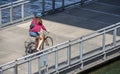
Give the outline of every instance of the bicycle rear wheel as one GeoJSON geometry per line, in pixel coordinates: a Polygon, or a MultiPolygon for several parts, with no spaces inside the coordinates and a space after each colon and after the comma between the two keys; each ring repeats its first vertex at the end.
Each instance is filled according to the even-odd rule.
{"type": "Polygon", "coordinates": [[[44,41],[43,43],[43,47],[42,45],[43,49],[46,48],[53,46],[53,41],[52,37],[48,36],[47,36],[44,41]],[[47,44],[46,42],[47,39],[47,44]]]}
{"type": "Polygon", "coordinates": [[[26,52],[26,55],[33,53],[35,48],[35,43],[33,42],[31,42],[27,44],[25,54],[26,52]]]}

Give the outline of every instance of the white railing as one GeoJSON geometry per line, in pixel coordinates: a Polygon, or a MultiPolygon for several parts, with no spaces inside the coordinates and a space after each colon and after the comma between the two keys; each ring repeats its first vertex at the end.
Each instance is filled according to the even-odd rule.
{"type": "Polygon", "coordinates": [[[27,17],[24,16],[25,12],[24,11],[24,5],[30,2],[31,1],[17,1],[15,2],[14,2],[6,4],[0,6],[0,27],[1,27],[11,24],[15,23],[19,21],[24,21],[27,17]],[[20,13],[19,16],[20,17],[18,18],[14,18],[15,16],[18,17],[18,16],[15,15],[16,13],[20,13]],[[15,13],[14,9],[17,9],[19,11],[15,11],[17,12],[15,13]],[[19,9],[19,8],[20,8],[21,9],[19,9]]]}
{"type": "Polygon", "coordinates": [[[118,49],[120,45],[120,22],[115,24],[114,24],[105,28],[98,30],[95,32],[81,37],[76,39],[67,41],[63,43],[56,45],[53,46],[49,48],[47,48],[39,52],[34,53],[10,62],[2,65],[0,67],[0,74],[8,74],[6,73],[13,74],[32,74],[38,72],[36,73],[41,74],[48,73],[46,74],[54,73],[58,73],[63,71],[74,66],[79,65],[82,71],[86,65],[85,62],[88,61],[90,62],[87,64],[92,64],[91,59],[96,58],[101,56],[103,58],[98,58],[101,59],[106,60],[107,58],[113,54],[117,53],[119,52],[115,52],[115,50],[119,51],[120,54],[120,49],[118,49]]]}

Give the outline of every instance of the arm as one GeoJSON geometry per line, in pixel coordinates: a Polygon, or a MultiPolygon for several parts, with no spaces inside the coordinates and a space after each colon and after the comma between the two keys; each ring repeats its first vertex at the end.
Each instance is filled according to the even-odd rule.
{"type": "Polygon", "coordinates": [[[42,23],[42,29],[46,31],[47,33],[47,31],[44,25],[42,23]]]}

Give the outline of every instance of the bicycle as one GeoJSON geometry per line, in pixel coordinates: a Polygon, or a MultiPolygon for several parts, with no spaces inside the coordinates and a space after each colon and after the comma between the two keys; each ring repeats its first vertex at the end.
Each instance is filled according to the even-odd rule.
{"type": "MultiPolygon", "coordinates": [[[[40,48],[38,49],[43,50],[45,48],[53,46],[53,38],[47,34],[46,33],[44,30],[42,33],[44,36],[45,37],[42,43],[40,48]],[[46,43],[46,47],[45,45],[46,43]]],[[[25,51],[26,55],[34,53],[35,51],[34,52],[36,45],[36,39],[35,41],[31,40],[29,41],[25,41],[25,51]]]]}

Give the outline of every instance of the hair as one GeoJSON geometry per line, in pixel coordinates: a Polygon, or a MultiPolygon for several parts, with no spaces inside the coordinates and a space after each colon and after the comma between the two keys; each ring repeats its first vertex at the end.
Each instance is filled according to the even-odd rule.
{"type": "Polygon", "coordinates": [[[41,24],[42,24],[42,19],[41,18],[37,18],[38,23],[41,24]]]}
{"type": "Polygon", "coordinates": [[[41,18],[33,17],[34,21],[35,20],[40,24],[42,24],[42,19],[41,18]]]}

